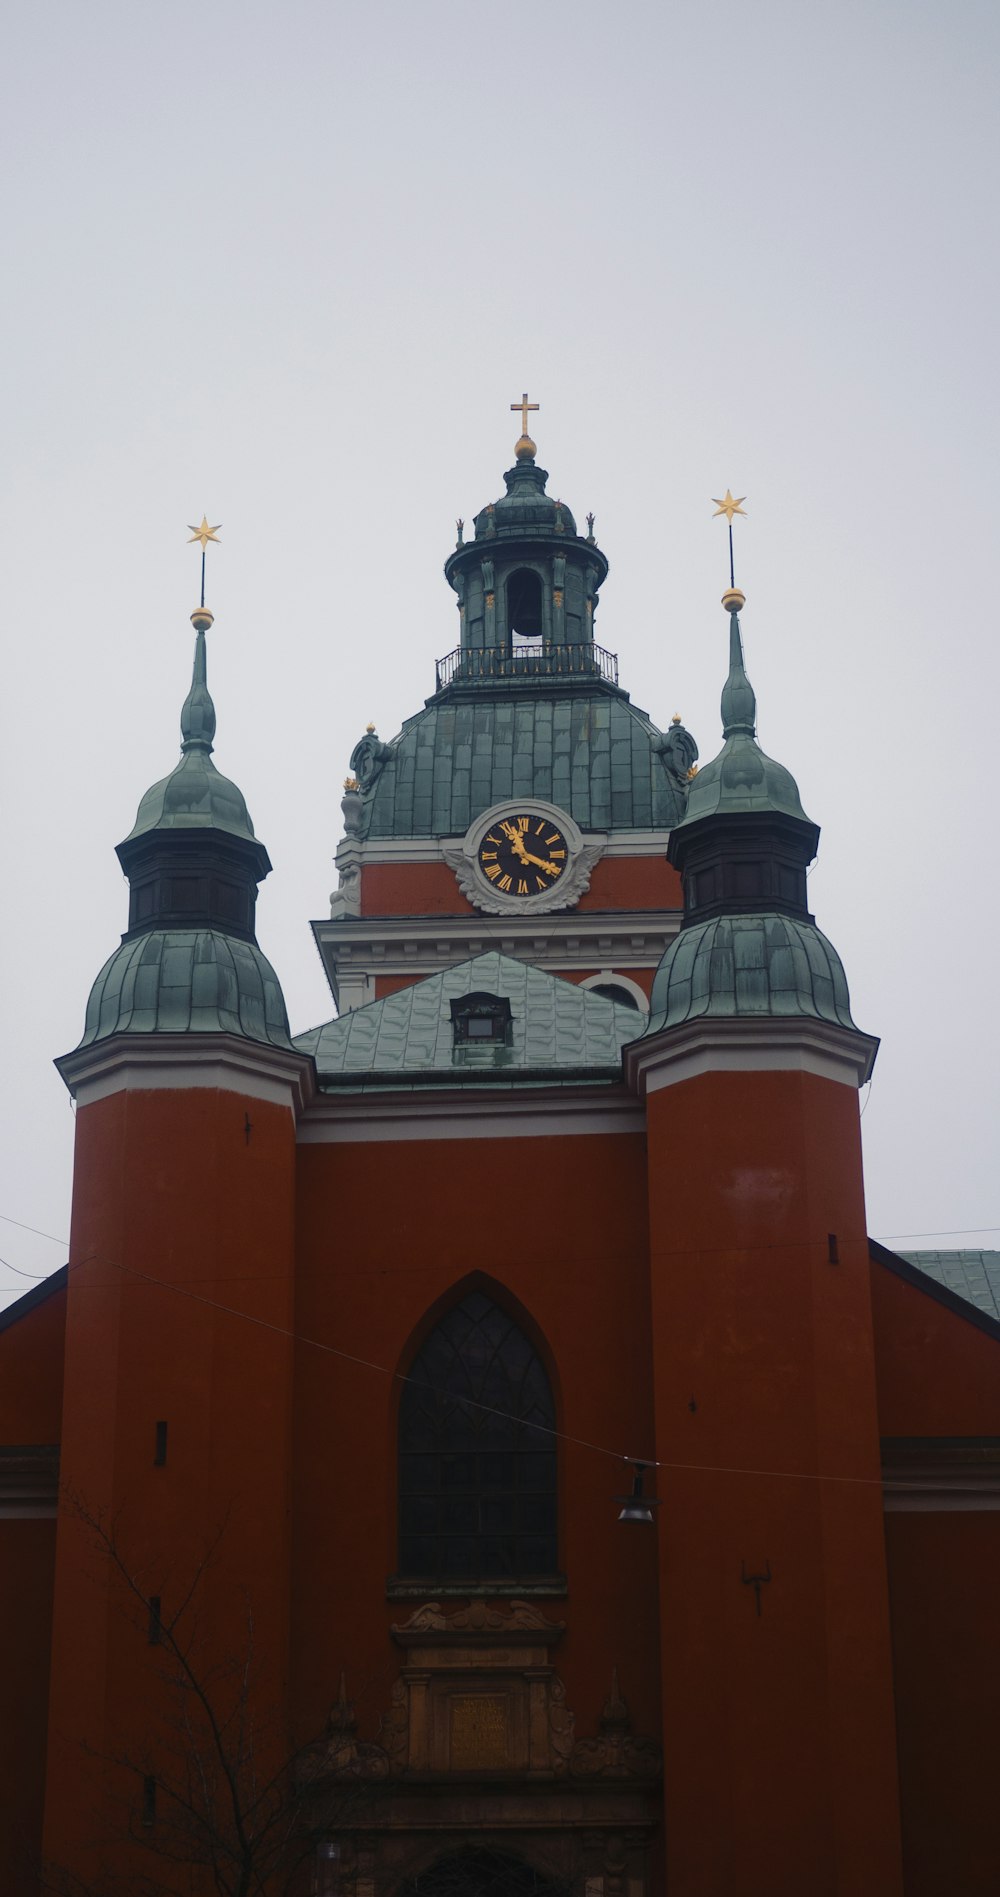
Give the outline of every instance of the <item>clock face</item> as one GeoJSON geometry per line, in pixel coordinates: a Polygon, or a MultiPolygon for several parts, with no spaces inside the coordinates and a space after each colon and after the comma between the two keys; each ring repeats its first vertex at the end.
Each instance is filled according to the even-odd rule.
{"type": "Polygon", "coordinates": [[[553,889],[566,870],[569,854],[566,837],[550,819],[534,814],[512,814],[495,822],[480,843],[477,854],[480,871],[499,892],[514,898],[531,898],[553,889]]]}

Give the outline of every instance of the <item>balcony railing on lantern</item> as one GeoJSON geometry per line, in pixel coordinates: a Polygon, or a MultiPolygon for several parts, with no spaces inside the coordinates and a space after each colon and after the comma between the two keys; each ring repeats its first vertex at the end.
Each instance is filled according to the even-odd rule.
{"type": "Polygon", "coordinates": [[[533,641],[512,646],[480,647],[459,647],[436,662],[437,691],[456,682],[498,680],[539,676],[597,678],[614,685],[618,684],[618,656],[590,642],[568,643],[533,641]]]}

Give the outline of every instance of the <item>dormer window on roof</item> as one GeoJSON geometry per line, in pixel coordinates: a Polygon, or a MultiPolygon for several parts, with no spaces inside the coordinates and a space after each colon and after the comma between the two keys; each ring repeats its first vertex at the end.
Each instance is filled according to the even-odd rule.
{"type": "Polygon", "coordinates": [[[512,1043],[512,1019],[509,999],[505,997],[479,992],[452,999],[450,1004],[455,1048],[478,1047],[509,1047],[512,1043]]]}

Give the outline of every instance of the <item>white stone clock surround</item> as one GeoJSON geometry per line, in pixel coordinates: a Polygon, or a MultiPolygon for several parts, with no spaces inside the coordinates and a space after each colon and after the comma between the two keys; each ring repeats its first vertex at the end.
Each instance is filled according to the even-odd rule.
{"type": "Polygon", "coordinates": [[[455,873],[461,892],[480,912],[497,915],[552,913],[574,906],[589,887],[592,869],[607,847],[608,837],[604,834],[585,836],[570,815],[551,803],[532,798],[508,798],[476,817],[463,838],[443,839],[440,853],[455,873]],[[478,851],[489,830],[498,822],[516,815],[538,816],[558,827],[566,840],[569,854],[565,871],[554,885],[529,897],[516,897],[498,891],[483,874],[478,861],[478,851]]]}

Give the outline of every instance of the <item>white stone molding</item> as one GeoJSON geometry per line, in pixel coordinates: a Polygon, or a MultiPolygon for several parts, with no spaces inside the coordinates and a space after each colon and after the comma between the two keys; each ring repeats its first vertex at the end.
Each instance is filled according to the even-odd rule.
{"type": "Polygon", "coordinates": [[[995,1512],[1000,1510],[1000,1462],[995,1455],[985,1456],[979,1465],[967,1455],[948,1454],[946,1441],[943,1454],[930,1454],[912,1461],[883,1467],[883,1500],[885,1512],[925,1512],[940,1513],[963,1512],[995,1512]]]}
{"type": "Polygon", "coordinates": [[[521,1139],[578,1136],[646,1135],[645,1110],[618,1084],[611,1082],[591,1088],[564,1086],[547,1091],[532,1089],[529,1097],[524,1092],[495,1089],[428,1090],[426,1094],[412,1088],[318,1092],[298,1124],[297,1141],[302,1144],[521,1139]]]}
{"type": "Polygon", "coordinates": [[[363,1004],[354,994],[374,999],[374,980],[379,976],[406,976],[417,981],[494,948],[556,975],[620,966],[654,970],[680,928],[681,909],[674,910],[590,911],[543,915],[508,914],[501,919],[474,915],[427,917],[341,916],[311,924],[339,1011],[363,1004]]]}
{"type": "Polygon", "coordinates": [[[57,1061],[58,1069],[79,1109],[122,1091],[178,1091],[192,1089],[214,1089],[287,1107],[297,1118],[316,1092],[315,1068],[311,1056],[226,1034],[188,1032],[175,1034],[121,1034],[79,1049],[57,1061]]]}
{"type": "Polygon", "coordinates": [[[743,1071],[802,1071],[858,1089],[869,1079],[879,1044],[877,1038],[834,1024],[803,1017],[748,1019],[743,1018],[701,1017],[629,1044],[623,1051],[626,1081],[642,1095],[709,1072],[743,1071]]]}
{"type": "Polygon", "coordinates": [[[526,916],[558,912],[573,907],[588,890],[593,867],[607,848],[607,835],[590,835],[586,840],[573,818],[556,805],[533,798],[507,798],[475,818],[463,838],[442,839],[441,854],[456,876],[462,895],[485,914],[526,916]],[[491,827],[515,814],[534,815],[557,826],[566,839],[569,855],[566,869],[555,884],[533,896],[517,898],[497,890],[483,874],[478,863],[478,849],[491,827]]]}
{"type": "Polygon", "coordinates": [[[578,984],[582,990],[591,990],[600,986],[613,985],[627,992],[634,1000],[639,1011],[646,1017],[649,1012],[649,998],[640,985],[627,976],[612,968],[606,968],[587,977],[578,984]]]}

